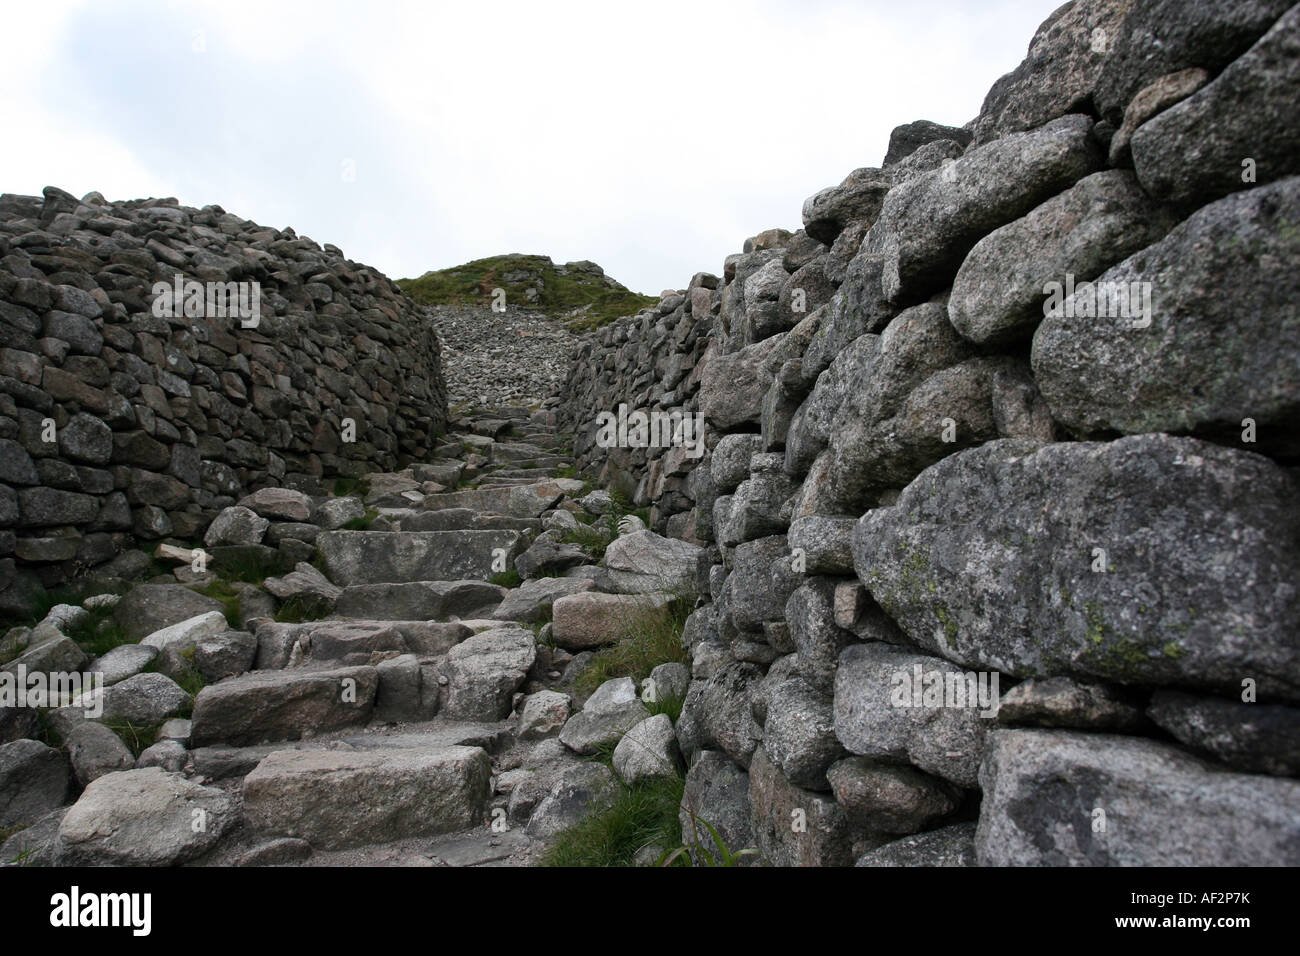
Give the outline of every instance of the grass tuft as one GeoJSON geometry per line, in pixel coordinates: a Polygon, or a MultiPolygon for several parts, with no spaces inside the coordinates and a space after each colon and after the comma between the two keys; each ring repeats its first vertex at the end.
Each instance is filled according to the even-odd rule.
{"type": "Polygon", "coordinates": [[[495,573],[490,577],[490,582],[495,585],[512,589],[517,588],[522,584],[522,579],[517,569],[511,567],[504,571],[495,573]]]}
{"type": "Polygon", "coordinates": [[[217,579],[199,588],[195,588],[196,592],[212,598],[222,604],[223,612],[229,625],[235,629],[240,629],[240,595],[227,580],[217,579]]]}
{"type": "Polygon", "coordinates": [[[367,508],[364,515],[349,520],[341,526],[341,530],[345,530],[362,531],[370,529],[375,519],[379,517],[379,511],[372,508],[367,508]]]}
{"type": "Polygon", "coordinates": [[[308,595],[295,595],[284,602],[277,611],[274,618],[278,622],[296,623],[319,620],[329,615],[333,609],[329,603],[319,598],[308,595]]]}
{"type": "Polygon", "coordinates": [[[543,855],[541,865],[561,867],[605,867],[632,866],[636,853],[648,846],[677,847],[682,841],[678,812],[685,781],[679,776],[654,778],[625,787],[610,807],[592,813],[574,827],[561,833],[543,855]]]}
{"type": "Polygon", "coordinates": [[[104,720],[103,724],[119,736],[122,741],[137,759],[143,751],[156,742],[156,737],[161,725],[139,726],[127,720],[104,720]]]}
{"type": "Polygon", "coordinates": [[[686,656],[680,640],[689,610],[686,602],[678,601],[673,603],[667,616],[649,610],[633,616],[624,630],[612,645],[597,651],[591,663],[578,679],[576,689],[579,693],[590,694],[607,680],[629,676],[638,682],[649,676],[654,667],[667,662],[685,662],[686,656]]]}
{"type": "Polygon", "coordinates": [[[371,484],[368,478],[356,478],[340,477],[335,480],[332,491],[334,497],[359,497],[363,498],[371,492],[371,484]]]}
{"type": "Polygon", "coordinates": [[[544,256],[506,255],[477,260],[446,269],[431,271],[418,278],[398,280],[397,285],[415,301],[427,305],[490,306],[494,289],[505,289],[507,309],[525,308],[543,312],[553,317],[565,317],[578,310],[583,311],[566,319],[568,327],[578,330],[593,329],[657,303],[657,298],[638,294],[621,287],[609,287],[601,277],[578,272],[560,275],[550,259],[544,256]],[[540,296],[529,304],[524,289],[536,284],[538,279],[541,285],[540,296]],[[505,275],[517,274],[517,281],[506,281],[505,275]]]}

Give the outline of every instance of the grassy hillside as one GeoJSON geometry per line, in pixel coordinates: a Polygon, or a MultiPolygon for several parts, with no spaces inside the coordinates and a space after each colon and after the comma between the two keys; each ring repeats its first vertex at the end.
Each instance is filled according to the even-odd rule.
{"type": "Polygon", "coordinates": [[[658,302],[657,298],[634,293],[603,274],[599,266],[589,262],[568,263],[558,266],[548,257],[514,254],[477,260],[447,269],[428,272],[419,278],[398,280],[398,285],[415,301],[431,305],[492,305],[493,289],[505,289],[507,308],[533,308],[564,320],[574,328],[594,328],[658,302]]]}

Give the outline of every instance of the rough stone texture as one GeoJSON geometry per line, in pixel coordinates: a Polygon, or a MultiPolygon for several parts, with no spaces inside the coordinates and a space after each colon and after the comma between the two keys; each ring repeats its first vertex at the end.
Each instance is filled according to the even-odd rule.
{"type": "Polygon", "coordinates": [[[1132,134],[1150,119],[1169,107],[1193,94],[1209,81],[1210,74],[1199,66],[1164,75],[1138,92],[1125,108],[1123,121],[1110,143],[1108,156],[1111,166],[1133,165],[1130,149],[1132,134]]]}
{"type": "Polygon", "coordinates": [[[551,578],[547,577],[523,582],[520,587],[506,591],[503,600],[489,616],[498,620],[528,623],[541,622],[553,616],[553,605],[557,599],[581,592],[591,591],[595,584],[589,580],[570,578],[551,578]]]}
{"type": "Polygon", "coordinates": [[[972,125],[976,145],[1009,133],[1031,129],[1089,103],[1092,93],[1109,65],[1108,56],[1122,30],[1134,0],[1079,0],[1059,7],[1039,27],[1030,44],[1027,56],[1015,70],[999,79],[987,94],[979,116],[972,125]]]}
{"type": "Polygon", "coordinates": [[[207,611],[203,613],[152,632],[141,639],[140,646],[155,648],[160,652],[175,647],[183,650],[194,647],[198,641],[226,630],[229,624],[222,611],[207,611]]]}
{"type": "Polygon", "coordinates": [[[54,852],[56,866],[170,866],[193,859],[213,847],[238,819],[235,798],[220,789],[202,786],[158,767],[108,774],[91,783],[63,819],[59,827],[54,852]]]}
{"type": "Polygon", "coordinates": [[[837,801],[853,824],[863,829],[895,834],[913,833],[955,810],[960,802],[959,793],[953,786],[910,767],[880,763],[861,757],[849,757],[833,764],[826,774],[837,801]]]}
{"type": "MultiPolygon", "coordinates": [[[[891,177],[880,169],[864,168],[853,171],[839,186],[825,189],[805,201],[803,208],[803,221],[807,235],[823,243],[831,243],[849,221],[874,221],[886,194],[892,185],[891,177]]],[[[891,153],[895,150],[891,135],[891,153]]]]}
{"type": "Polygon", "coordinates": [[[127,679],[103,690],[103,719],[110,721],[125,721],[138,726],[150,727],[159,725],[169,718],[177,716],[189,710],[193,702],[192,697],[168,677],[160,673],[143,673],[127,679]]]}
{"type": "Polygon", "coordinates": [[[1102,115],[1118,125],[1126,107],[1141,90],[1162,75],[1187,68],[1202,67],[1215,74],[1248,50],[1293,4],[1293,0],[1239,0],[1230,3],[1219,0],[1134,0],[1115,41],[1095,90],[1095,102],[1102,115]]]}
{"type": "Polygon", "coordinates": [[[1300,11],[1293,7],[1248,51],[1230,64],[1203,89],[1152,118],[1135,131],[1130,144],[1137,175],[1144,189],[1153,196],[1177,202],[1201,201],[1244,188],[1243,161],[1252,159],[1257,182],[1263,183],[1300,173],[1300,128],[1294,122],[1294,105],[1300,93],[1300,11]]]}
{"type": "MultiPolygon", "coordinates": [[[[876,759],[904,760],[925,771],[964,787],[975,787],[986,732],[995,713],[983,718],[980,704],[966,696],[963,706],[954,706],[955,700],[932,699],[914,694],[918,667],[924,689],[929,689],[932,674],[945,684],[965,677],[959,668],[941,659],[923,656],[887,644],[852,645],[843,652],[835,678],[834,717],[836,735],[851,753],[876,759]],[[913,693],[900,693],[899,687],[905,687],[913,693]]],[[[962,681],[962,690],[969,690],[969,683],[962,681]]]]}
{"type": "Polygon", "coordinates": [[[254,672],[206,687],[196,696],[193,714],[192,745],[197,747],[218,743],[240,746],[279,740],[296,740],[303,736],[367,723],[371,714],[378,685],[378,674],[374,667],[360,666],[316,671],[305,670],[254,672]]]}
{"type": "Polygon", "coordinates": [[[1136,694],[1105,685],[1079,682],[1065,676],[1027,680],[1004,692],[1001,697],[997,719],[1001,725],[1070,728],[1113,731],[1142,731],[1145,722],[1136,694]]]}
{"type": "Polygon", "coordinates": [[[612,590],[620,593],[639,594],[693,590],[697,577],[697,569],[703,550],[687,542],[665,538],[647,529],[619,536],[606,548],[604,562],[609,572],[608,581],[612,590]]]}
{"type": "Polygon", "coordinates": [[[1044,285],[1050,282],[1064,283],[1068,273],[1079,283],[1095,278],[1113,264],[1163,237],[1176,224],[1176,216],[1146,196],[1130,171],[1110,170],[1086,177],[1021,218],[998,229],[979,241],[965,258],[955,278],[949,303],[949,319],[963,336],[976,343],[1004,342],[1029,335],[1043,317],[1044,285]]]}
{"type": "Polygon", "coordinates": [[[1300,529],[1292,477],[1263,457],[1184,438],[1148,434],[1101,443],[994,442],[946,459],[917,478],[892,507],[867,512],[854,533],[855,566],[875,598],[915,642],[968,667],[995,669],[1019,677],[1067,675],[1126,683],[1191,685],[1237,693],[1243,673],[1254,677],[1267,699],[1300,700],[1300,653],[1290,635],[1296,613],[1300,529]],[[1096,547],[1105,550],[1104,572],[1093,571],[1096,547]]]}
{"type": "Polygon", "coordinates": [[[445,670],[448,680],[442,712],[453,719],[490,721],[502,719],[510,714],[512,695],[524,680],[536,657],[535,637],[532,633],[521,628],[504,627],[476,634],[452,648],[447,657],[445,670]]]}
{"type": "Polygon", "coordinates": [[[1188,748],[1239,771],[1284,776],[1300,776],[1300,710],[1284,706],[1198,697],[1174,691],[1160,691],[1155,694],[1147,711],[1152,720],[1188,748]]]}
{"type": "Polygon", "coordinates": [[[31,457],[41,460],[40,486],[27,488],[17,498],[19,527],[63,527],[73,553],[57,563],[38,557],[36,544],[22,544],[15,574],[0,578],[0,604],[31,607],[35,586],[62,586],[77,568],[105,568],[140,541],[175,535],[199,541],[212,518],[248,493],[280,496],[324,492],[326,481],[400,466],[424,456],[447,420],[437,337],[427,333],[428,309],[417,307],[386,277],[288,229],[265,228],[214,206],[180,207],[173,198],[110,202],[94,192],[80,199],[48,186],[42,198],[6,195],[0,200],[0,316],[7,426],[0,475],[36,486],[31,457]],[[234,292],[234,283],[257,283],[257,320],[244,321],[207,301],[199,314],[168,315],[154,284],[172,289],[179,276],[234,292]],[[40,421],[47,416],[57,423],[57,442],[40,441],[40,421]],[[355,440],[344,440],[344,425],[358,426],[355,440]]]}
{"type": "Polygon", "coordinates": [[[883,255],[882,283],[885,297],[891,301],[914,298],[945,284],[975,242],[992,230],[1027,213],[1032,208],[1100,167],[1101,157],[1089,136],[1092,120],[1079,114],[1059,118],[1037,129],[1014,134],[973,149],[944,169],[921,174],[888,192],[879,217],[866,238],[862,249],[883,255]]]}
{"type": "Polygon", "coordinates": [[[625,733],[616,746],[612,756],[613,768],[622,780],[629,785],[654,777],[670,777],[679,773],[680,756],[672,722],[667,714],[659,714],[640,722],[625,733]]]}
{"type": "Polygon", "coordinates": [[[770,758],[793,785],[821,792],[832,787],[827,778],[827,769],[846,752],[836,736],[831,695],[820,691],[801,677],[796,676],[779,682],[766,697],[767,717],[763,732],[763,747],[770,758]]]}
{"type": "Polygon", "coordinates": [[[520,714],[516,732],[521,740],[541,739],[558,733],[570,717],[571,711],[571,700],[568,695],[554,691],[546,690],[527,695],[520,710],[520,714]]]}
{"type": "Polygon", "coordinates": [[[278,751],[265,758],[243,782],[245,824],[258,833],[304,839],[316,849],[335,849],[463,830],[481,824],[490,789],[491,766],[486,753],[478,747],[455,746],[442,748],[385,748],[373,751],[278,751]]]}
{"type": "Polygon", "coordinates": [[[1097,283],[1151,283],[1152,314],[1135,319],[1108,310],[1108,317],[1096,318],[1078,314],[1092,297],[1083,289],[1065,302],[1061,315],[1045,318],[1034,335],[1032,360],[1035,377],[1055,419],[1080,432],[1115,431],[1129,433],[1193,431],[1239,445],[1247,417],[1257,424],[1259,448],[1292,455],[1300,451],[1300,432],[1293,425],[1300,410],[1300,387],[1293,370],[1300,361],[1300,276],[1288,265],[1300,255],[1300,238],[1293,225],[1300,220],[1300,176],[1226,197],[1201,209],[1160,241],[1101,274],[1097,283]]]}
{"type": "Polygon", "coordinates": [[[594,754],[601,748],[615,743],[633,727],[651,715],[639,697],[635,683],[631,678],[618,678],[604,682],[585,702],[580,712],[570,717],[560,733],[560,741],[572,751],[586,755],[594,754]]]}
{"type": "Polygon", "coordinates": [[[984,792],[976,844],[980,865],[1294,866],[1300,859],[1300,822],[1293,811],[1300,794],[1300,781],[1220,772],[1201,761],[1167,745],[1141,739],[1060,731],[1002,731],[991,734],[979,781],[984,792]]]}
{"type": "Polygon", "coordinates": [[[113,617],[116,622],[131,639],[138,641],[164,628],[209,612],[222,612],[222,605],[216,599],[207,597],[179,584],[150,584],[136,585],[114,606],[113,617]]]}
{"type": "Polygon", "coordinates": [[[335,603],[334,610],[340,616],[373,620],[429,620],[454,617],[468,618],[484,616],[480,613],[498,606],[507,589],[482,581],[413,581],[415,582],[356,585],[343,588],[335,603]]]}
{"type": "Polygon", "coordinates": [[[102,681],[104,686],[110,686],[142,672],[158,655],[158,648],[143,644],[125,644],[112,649],[92,662],[89,669],[93,673],[103,674],[102,681]]]}
{"type": "Polygon", "coordinates": [[[760,746],[755,752],[749,769],[750,795],[755,842],[763,859],[773,866],[847,866],[853,862],[851,829],[843,811],[831,797],[799,789],[787,781],[760,746]]]}
{"type": "Polygon", "coordinates": [[[618,795],[618,782],[613,772],[603,764],[586,762],[563,770],[533,811],[527,825],[527,833],[535,838],[545,838],[553,836],[576,825],[589,814],[610,805],[618,795]]]}
{"type": "Polygon", "coordinates": [[[973,867],[978,865],[974,842],[976,823],[959,823],[933,831],[906,837],[873,850],[860,857],[855,865],[865,867],[889,867],[910,866],[933,867],[973,867]]]}
{"type": "Polygon", "coordinates": [[[224,509],[213,519],[204,536],[204,544],[210,548],[228,545],[242,546],[260,544],[271,522],[246,507],[240,506],[233,506],[224,509]]]}
{"type": "Polygon", "coordinates": [[[972,135],[968,130],[946,126],[925,120],[918,120],[894,128],[891,132],[886,155],[882,163],[882,167],[892,166],[910,156],[922,147],[932,142],[955,141],[963,147],[970,142],[972,135]]]}
{"type": "Polygon", "coordinates": [[[569,650],[581,650],[611,643],[631,624],[639,618],[651,621],[666,621],[670,614],[670,598],[663,594],[613,595],[587,591],[555,599],[553,606],[553,637],[558,645],[569,650]]]}
{"type": "Polygon", "coordinates": [[[754,751],[763,739],[763,730],[753,718],[751,700],[763,677],[762,669],[751,663],[728,661],[705,679],[692,682],[676,726],[679,744],[684,755],[690,760],[699,749],[720,749],[739,765],[747,768],[754,751]]]}
{"type": "Polygon", "coordinates": [[[512,531],[489,530],[485,531],[421,532],[363,531],[334,531],[320,534],[315,542],[325,562],[326,574],[334,584],[341,586],[427,581],[488,580],[493,574],[494,550],[503,549],[507,565],[519,551],[522,543],[519,534],[512,531]]]}
{"type": "Polygon", "coordinates": [[[63,803],[68,790],[69,778],[67,762],[59,752],[35,740],[17,740],[0,745],[0,827],[9,828],[15,825],[32,823],[63,803]]]}
{"type": "Polygon", "coordinates": [[[716,829],[728,849],[733,852],[755,847],[751,822],[750,783],[748,774],[718,750],[705,750],[700,752],[686,775],[679,818],[685,844],[692,845],[697,840],[714,852],[711,835],[698,821],[706,821],[716,829]]]}
{"type": "MultiPolygon", "coordinates": [[[[1295,112],[1293,0],[1075,0],[1046,19],[1022,64],[991,89],[979,117],[960,130],[920,122],[896,129],[882,170],[859,170],[808,200],[805,231],[766,230],[725,260],[718,276],[698,274],[655,306],[596,330],[574,349],[555,419],[574,432],[575,463],[582,474],[648,511],[647,528],[704,548],[695,607],[682,636],[693,677],[676,731],[683,753],[743,773],[764,736],[766,804],[726,803],[765,831],[764,848],[781,863],[838,857],[873,865],[973,865],[977,738],[1000,727],[1064,727],[1180,740],[1230,766],[1277,773],[1288,768],[1287,708],[1298,701],[1300,670],[1287,638],[1296,615],[1296,394],[1294,235],[1295,112]],[[862,813],[839,825],[836,851],[807,850],[788,836],[771,793],[792,794],[786,810],[819,795],[790,783],[817,753],[816,722],[792,685],[827,694],[839,679],[837,701],[861,719],[852,729],[881,754],[851,760],[885,767],[907,828],[939,827],[896,842],[862,813]],[[891,707],[887,681],[872,694],[835,655],[854,640],[848,654],[910,654],[934,670],[998,672],[1004,693],[995,720],[939,709],[891,707]],[[623,404],[649,413],[704,414],[706,454],[696,460],[680,449],[598,447],[595,416],[623,404]],[[1150,283],[1152,314],[1145,329],[1087,312],[1089,284],[1114,277],[1150,283]],[[1076,313],[1046,315],[1052,280],[1077,286],[1063,297],[1076,313]],[[1245,181],[1241,162],[1259,147],[1271,157],[1245,181]],[[1248,675],[1264,704],[1235,704],[1248,675]],[[1144,135],[1151,163],[1128,172],[1144,135]],[[1176,709],[1162,687],[1196,695],[1176,709]],[[808,314],[797,313],[795,289],[807,292],[808,314]]],[[[1029,835],[1041,847],[1054,838],[1046,829],[1029,835]]],[[[602,572],[581,572],[605,590],[602,572]]]]}

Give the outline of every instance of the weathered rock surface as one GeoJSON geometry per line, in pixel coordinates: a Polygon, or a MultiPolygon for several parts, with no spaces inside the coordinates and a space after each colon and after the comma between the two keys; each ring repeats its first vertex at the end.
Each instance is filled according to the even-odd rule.
{"type": "Polygon", "coordinates": [[[984,793],[976,844],[980,865],[1055,865],[1226,866],[1295,865],[1300,844],[1300,824],[1294,813],[1300,782],[1279,778],[1218,772],[1201,761],[1167,745],[1141,739],[1058,731],[1002,731],[991,734],[979,781],[984,793]]]}
{"type": "Polygon", "coordinates": [[[1294,507],[1295,485],[1287,474],[1264,457],[1185,438],[1143,434],[1106,443],[993,442],[946,459],[917,477],[892,507],[868,511],[854,532],[855,567],[872,594],[914,642],[967,667],[995,669],[1019,677],[1073,676],[1127,683],[1196,686],[1233,693],[1248,673],[1272,699],[1300,700],[1300,653],[1288,634],[1295,611],[1299,528],[1294,507]]]}
{"type": "Polygon", "coordinates": [[[197,747],[218,743],[240,746],[280,740],[295,740],[309,735],[366,723],[371,714],[378,685],[378,674],[374,667],[359,666],[325,670],[256,671],[205,687],[194,700],[192,742],[197,747]]]}
{"type": "Polygon", "coordinates": [[[1092,290],[1080,289],[1062,303],[1061,315],[1045,317],[1034,336],[1032,361],[1035,377],[1054,418],[1078,432],[1196,432],[1240,446],[1248,419],[1256,424],[1258,448],[1295,455],[1300,439],[1293,423],[1300,408],[1300,388],[1293,373],[1300,356],[1300,278],[1287,264],[1300,256],[1300,238],[1291,224],[1300,220],[1300,176],[1232,195],[1202,208],[1161,240],[1101,274],[1092,290]],[[1118,290],[1121,300],[1113,304],[1099,289],[1118,290]],[[1151,305],[1123,311],[1118,306],[1136,300],[1151,305]]]}
{"type": "Polygon", "coordinates": [[[975,787],[986,733],[997,710],[985,717],[979,699],[970,699],[971,682],[959,668],[941,659],[923,656],[887,644],[852,645],[843,652],[835,678],[834,721],[836,735],[851,753],[876,759],[907,761],[921,769],[963,787],[975,787]],[[964,696],[959,700],[948,690],[954,684],[964,696]]]}
{"type": "Polygon", "coordinates": [[[53,855],[58,866],[171,866],[193,859],[214,846],[239,818],[235,799],[223,790],[200,785],[155,767],[108,774],[92,782],[61,821],[53,855]]]}
{"type": "Polygon", "coordinates": [[[399,748],[359,752],[333,751],[277,751],[266,758],[243,781],[243,803],[245,824],[257,832],[301,839],[320,849],[333,849],[421,836],[430,836],[469,828],[481,823],[490,788],[490,764],[485,751],[475,747],[399,748]]]}

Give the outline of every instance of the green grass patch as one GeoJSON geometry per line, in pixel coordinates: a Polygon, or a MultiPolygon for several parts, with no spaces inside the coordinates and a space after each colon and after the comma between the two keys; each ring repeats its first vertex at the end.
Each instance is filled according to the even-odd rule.
{"type": "Polygon", "coordinates": [[[229,582],[242,582],[260,585],[267,577],[280,574],[283,570],[278,556],[270,556],[250,546],[213,556],[212,570],[221,578],[229,582]]]}
{"type": "Polygon", "coordinates": [[[87,615],[76,623],[68,626],[64,632],[71,638],[92,658],[101,656],[116,647],[135,642],[120,626],[114,618],[112,608],[95,608],[87,611],[87,615]]]}
{"type": "Polygon", "coordinates": [[[341,530],[349,530],[360,531],[369,530],[374,522],[379,516],[379,511],[372,508],[367,508],[364,515],[349,520],[341,526],[341,530]]]}
{"type": "Polygon", "coordinates": [[[122,741],[137,759],[143,751],[156,742],[156,737],[161,725],[140,726],[126,720],[118,720],[112,721],[104,720],[103,724],[119,736],[122,741]]]}
{"type": "Polygon", "coordinates": [[[629,676],[639,683],[648,676],[655,666],[668,662],[685,662],[686,656],[681,643],[681,636],[689,611],[687,601],[674,601],[666,615],[648,610],[632,616],[626,627],[611,646],[599,650],[576,682],[576,690],[583,694],[592,694],[604,681],[629,676]]]}
{"type": "Polygon", "coordinates": [[[522,579],[517,569],[511,567],[504,571],[494,573],[490,578],[490,582],[495,585],[511,589],[518,588],[522,583],[522,579]]]}
{"type": "MultiPolygon", "coordinates": [[[[181,672],[171,677],[187,694],[195,698],[203,688],[208,685],[208,681],[199,671],[195,663],[196,650],[193,646],[180,652],[184,662],[181,672]]],[[[189,713],[182,716],[188,717],[189,713]]]]}
{"type": "Polygon", "coordinates": [[[240,625],[240,595],[227,580],[217,579],[202,587],[194,588],[196,592],[217,600],[222,606],[224,615],[232,628],[238,629],[240,625]]]}
{"type": "Polygon", "coordinates": [[[368,478],[356,478],[340,477],[335,480],[332,491],[335,497],[364,497],[370,493],[372,487],[368,478]]]}
{"type": "Polygon", "coordinates": [[[655,701],[646,701],[646,706],[652,716],[666,713],[675,726],[680,716],[684,705],[685,697],[677,695],[667,695],[655,701]]]}
{"type": "Polygon", "coordinates": [[[560,542],[568,544],[574,544],[591,553],[595,561],[601,561],[608,545],[618,534],[609,535],[606,530],[599,526],[580,525],[566,532],[560,538],[560,542]]]}
{"type": "Polygon", "coordinates": [[[507,255],[476,260],[446,269],[431,271],[416,279],[399,279],[397,285],[415,301],[427,305],[489,306],[493,304],[493,291],[499,288],[505,291],[507,309],[524,308],[543,312],[553,317],[567,316],[579,308],[585,310],[567,320],[570,327],[579,330],[596,328],[657,303],[658,298],[638,294],[622,288],[610,288],[600,276],[576,272],[560,275],[548,256],[507,255]],[[538,298],[529,303],[524,291],[540,279],[542,288],[538,298]]]}
{"type": "Polygon", "coordinates": [[[610,807],[592,813],[574,827],[561,833],[542,857],[541,865],[564,867],[608,867],[631,866],[637,852],[648,846],[657,846],[665,849],[678,847],[682,841],[678,812],[685,781],[679,776],[656,778],[625,787],[610,807]]]}
{"type": "Polygon", "coordinates": [[[274,619],[278,622],[296,623],[319,620],[329,615],[332,611],[331,605],[322,599],[308,595],[295,595],[284,602],[276,612],[274,619]]]}

